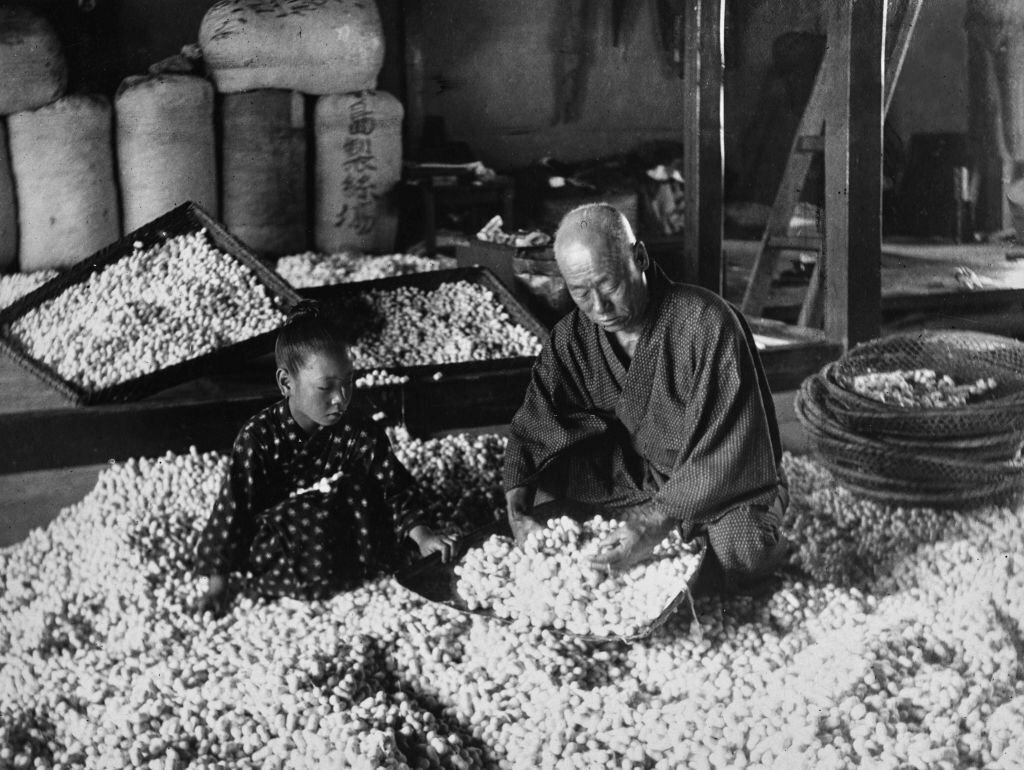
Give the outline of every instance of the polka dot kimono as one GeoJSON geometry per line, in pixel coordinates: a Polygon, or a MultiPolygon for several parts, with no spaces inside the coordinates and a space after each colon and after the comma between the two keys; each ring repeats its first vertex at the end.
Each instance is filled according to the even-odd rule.
{"type": "Polygon", "coordinates": [[[292,418],[285,399],[254,416],[241,430],[233,446],[228,472],[196,551],[196,567],[198,574],[225,574],[232,571],[251,572],[256,590],[267,596],[323,597],[374,574],[395,567],[401,560],[401,545],[416,523],[416,491],[412,478],[392,453],[385,433],[375,424],[347,420],[307,435],[292,418]]]}

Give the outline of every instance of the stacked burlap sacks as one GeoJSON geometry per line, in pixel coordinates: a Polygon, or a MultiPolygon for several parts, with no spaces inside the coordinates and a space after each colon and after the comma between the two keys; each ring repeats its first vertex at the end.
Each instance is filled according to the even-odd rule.
{"type": "Polygon", "coordinates": [[[67,75],[65,60],[56,35],[44,17],[22,6],[0,7],[0,70],[8,76],[0,80],[0,109],[6,116],[0,147],[0,269],[17,267],[24,272],[69,267],[186,200],[194,200],[216,216],[218,206],[212,85],[203,78],[180,74],[127,78],[118,90],[113,105],[105,95],[65,94],[67,75]]]}
{"type": "MultiPolygon", "coordinates": [[[[16,6],[0,7],[0,70],[0,117],[40,107],[53,101],[63,95],[67,82],[67,70],[62,50],[54,30],[41,16],[27,8],[16,6]]],[[[12,170],[6,119],[0,119],[0,272],[4,272],[16,266],[19,236],[16,185],[12,170]]]]}
{"type": "Polygon", "coordinates": [[[121,82],[115,97],[117,164],[122,199],[123,231],[128,233],[157,218],[180,204],[192,200],[216,218],[219,214],[214,113],[214,88],[207,79],[189,74],[169,73],[144,76],[131,76],[121,82]]]}
{"type": "Polygon", "coordinates": [[[70,265],[117,238],[120,234],[118,204],[111,147],[111,105],[106,97],[89,95],[64,96],[67,82],[66,62],[57,35],[45,18],[28,7],[9,5],[0,7],[0,72],[0,112],[4,117],[0,140],[0,271],[19,266],[25,272],[70,265]]]}
{"type": "Polygon", "coordinates": [[[1020,453],[1024,442],[1024,343],[1001,336],[961,331],[926,331],[894,335],[860,345],[803,382],[795,401],[796,412],[807,433],[812,448],[841,484],[859,494],[894,505],[966,508],[1018,497],[1024,489],[1024,465],[1020,453]],[[852,383],[857,374],[929,368],[959,383],[994,378],[996,387],[978,399],[961,406],[926,408],[886,404],[855,392],[852,383]]]}
{"type": "Polygon", "coordinates": [[[221,0],[210,7],[200,26],[199,40],[205,63],[222,99],[224,149],[221,187],[224,223],[258,253],[279,255],[305,250],[306,220],[313,220],[313,246],[324,253],[347,250],[392,251],[398,219],[390,195],[401,174],[401,106],[393,96],[375,90],[384,54],[384,37],[376,4],[363,0],[281,1],[272,15],[261,0],[221,0]],[[308,216],[306,189],[311,189],[313,216],[308,216]],[[302,103],[313,101],[312,110],[302,103]]]}

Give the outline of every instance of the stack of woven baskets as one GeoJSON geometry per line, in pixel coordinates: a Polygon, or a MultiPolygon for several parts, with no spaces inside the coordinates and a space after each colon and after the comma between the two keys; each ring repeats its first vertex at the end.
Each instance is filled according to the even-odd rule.
{"type": "Polygon", "coordinates": [[[996,335],[958,331],[926,331],[893,335],[860,345],[803,382],[795,402],[796,411],[807,432],[810,444],[839,482],[854,492],[890,504],[908,506],[967,507],[1003,502],[1024,492],[1024,343],[996,335]],[[947,406],[885,403],[854,386],[866,375],[929,369],[958,383],[985,383],[978,393],[947,406]]]}

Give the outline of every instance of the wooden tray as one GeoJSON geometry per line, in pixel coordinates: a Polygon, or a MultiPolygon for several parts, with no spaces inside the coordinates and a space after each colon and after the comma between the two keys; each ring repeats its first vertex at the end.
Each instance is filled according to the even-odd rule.
{"type": "MultiPolygon", "coordinates": [[[[497,302],[506,310],[511,321],[522,326],[535,335],[542,345],[548,338],[547,328],[485,267],[474,266],[409,274],[367,281],[336,284],[300,289],[299,294],[305,298],[314,299],[329,305],[342,303],[371,291],[385,291],[409,287],[427,291],[434,291],[444,284],[464,281],[482,286],[493,293],[497,302]]],[[[413,379],[431,379],[438,374],[442,376],[467,375],[499,372],[506,369],[532,366],[535,360],[534,356],[519,356],[455,363],[440,363],[423,365],[374,367],[396,375],[403,375],[413,379]]],[[[357,375],[365,374],[368,370],[358,370],[357,375]]]]}
{"type": "Polygon", "coordinates": [[[216,248],[247,267],[256,277],[284,313],[301,298],[293,288],[194,202],[187,202],[128,234],[39,287],[0,312],[0,349],[19,364],[74,403],[80,405],[130,401],[201,376],[235,362],[272,350],[276,331],[267,332],[196,357],[101,389],[93,389],[65,378],[44,362],[30,355],[11,336],[11,324],[30,310],[55,297],[71,286],[86,281],[91,275],[132,254],[138,241],[146,249],[176,236],[206,229],[209,240],[216,248]]]}

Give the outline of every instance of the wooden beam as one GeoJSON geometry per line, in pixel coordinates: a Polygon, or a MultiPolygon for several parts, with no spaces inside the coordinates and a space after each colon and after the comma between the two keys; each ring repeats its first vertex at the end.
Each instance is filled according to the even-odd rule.
{"type": "Polygon", "coordinates": [[[723,145],[722,99],[723,71],[724,0],[687,0],[685,20],[684,119],[684,158],[686,186],[686,204],[683,261],[683,279],[719,293],[723,293],[725,263],[722,255],[723,145]]]}
{"type": "MultiPolygon", "coordinates": [[[[769,214],[741,306],[741,311],[747,315],[761,315],[771,294],[773,280],[780,255],[780,249],[785,248],[785,241],[800,241],[786,237],[794,209],[801,196],[814,157],[820,157],[825,147],[822,132],[824,126],[829,82],[829,55],[827,52],[821,62],[807,103],[793,140],[776,196],[769,214]]],[[[820,243],[791,244],[795,249],[820,252],[820,243]]]]}
{"type": "MultiPolygon", "coordinates": [[[[137,457],[155,457],[169,451],[183,452],[193,445],[202,450],[227,451],[241,426],[256,412],[280,398],[271,388],[224,380],[211,383],[210,392],[221,392],[220,397],[174,400],[160,394],[140,402],[81,407],[66,406],[0,413],[0,475],[44,469],[97,464],[137,457]]],[[[388,424],[404,423],[415,436],[442,432],[507,424],[520,406],[532,372],[528,365],[434,379],[358,391],[351,407],[352,413],[365,417],[384,412],[388,424]]],[[[820,331],[800,329],[776,322],[751,319],[753,332],[790,341],[787,345],[763,350],[760,355],[772,391],[795,389],[804,378],[841,354],[837,345],[828,342],[820,331]]],[[[25,388],[40,387],[26,372],[22,377],[25,388]]],[[[0,358],[0,368],[10,369],[14,365],[0,358]]]]}
{"type": "Polygon", "coordinates": [[[889,0],[887,7],[887,16],[884,27],[886,34],[885,46],[886,54],[886,64],[884,74],[884,115],[888,113],[894,96],[896,87],[924,0],[889,0]]]}
{"type": "MultiPolygon", "coordinates": [[[[0,475],[49,468],[93,464],[142,456],[157,456],[168,451],[183,452],[193,445],[202,450],[227,450],[241,426],[254,414],[280,397],[263,386],[239,387],[235,394],[214,399],[178,401],[150,399],[132,403],[82,407],[69,407],[0,413],[0,475]]],[[[351,407],[352,413],[366,417],[383,411],[390,423],[404,422],[414,434],[421,435],[439,431],[508,423],[520,405],[530,379],[531,366],[523,365],[488,371],[358,391],[351,407]]],[[[26,375],[28,386],[35,384],[26,375]]]]}
{"type": "Polygon", "coordinates": [[[822,313],[826,335],[846,347],[878,336],[880,329],[881,220],[884,26],[885,4],[874,0],[829,0],[827,36],[830,56],[834,55],[825,130],[825,203],[826,211],[825,256],[817,268],[822,269],[822,313]]]}

